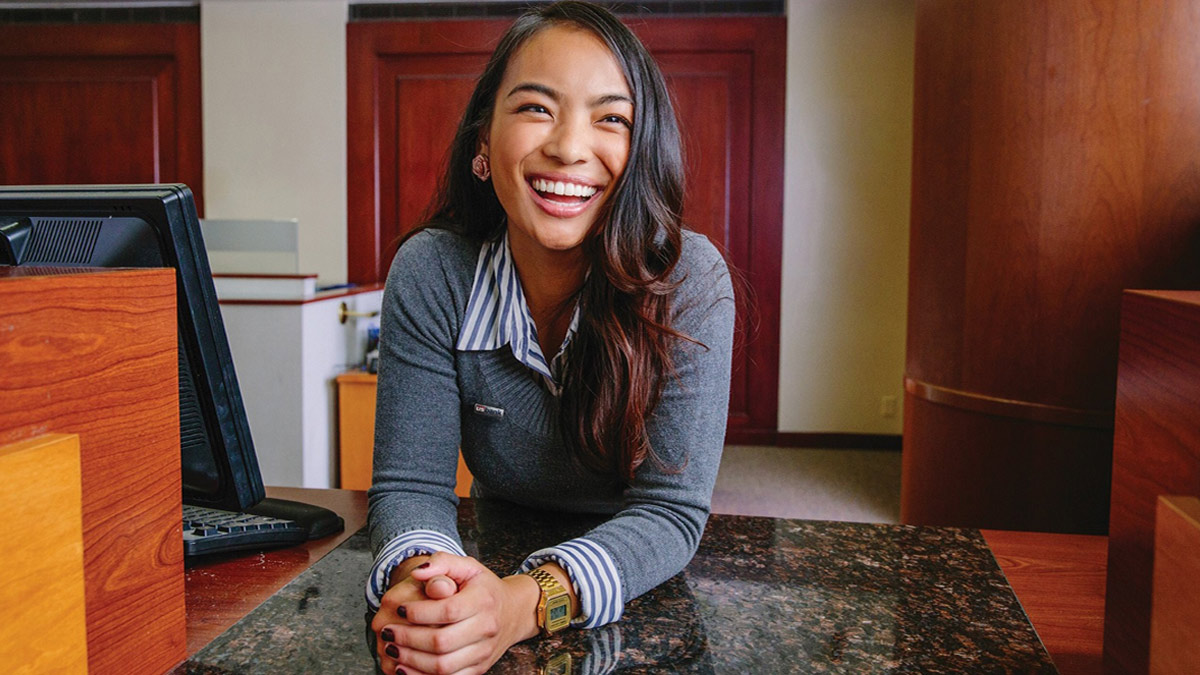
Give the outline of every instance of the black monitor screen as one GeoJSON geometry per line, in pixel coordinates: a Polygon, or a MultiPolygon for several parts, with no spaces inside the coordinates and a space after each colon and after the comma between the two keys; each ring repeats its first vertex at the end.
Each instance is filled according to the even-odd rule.
{"type": "Polygon", "coordinates": [[[0,264],[87,267],[170,267],[176,269],[178,316],[181,455],[184,503],[240,511],[263,500],[264,490],[191,193],[185,185],[0,187],[0,264]]]}

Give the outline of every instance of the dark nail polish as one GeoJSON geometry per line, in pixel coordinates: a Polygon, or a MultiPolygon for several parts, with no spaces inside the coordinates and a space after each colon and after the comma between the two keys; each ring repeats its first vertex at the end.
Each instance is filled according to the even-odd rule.
{"type": "Polygon", "coordinates": [[[427,562],[426,562],[419,565],[418,565],[416,569],[423,569],[429,567],[431,563],[427,562]]]}
{"type": "Polygon", "coordinates": [[[381,631],[380,638],[386,642],[394,642],[394,634],[391,628],[385,628],[381,631]]]}
{"type": "Polygon", "coordinates": [[[394,658],[398,658],[399,654],[398,648],[394,644],[390,644],[385,647],[385,652],[389,657],[394,658]]]}
{"type": "Polygon", "coordinates": [[[396,610],[397,614],[400,618],[406,618],[407,613],[405,606],[398,606],[396,610]]]}

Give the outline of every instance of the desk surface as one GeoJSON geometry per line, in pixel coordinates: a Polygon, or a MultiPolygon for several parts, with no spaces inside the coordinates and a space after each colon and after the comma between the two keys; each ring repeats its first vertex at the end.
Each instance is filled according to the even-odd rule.
{"type": "Polygon", "coordinates": [[[337,535],[298,546],[250,555],[241,553],[208,557],[199,562],[187,561],[185,577],[187,617],[187,652],[190,657],[240,620],[365,525],[367,509],[366,493],[359,491],[267,487],[267,496],[305,502],[328,508],[342,516],[345,522],[345,530],[337,535]]]}
{"type": "MultiPolygon", "coordinates": [[[[802,668],[810,672],[908,665],[924,672],[1003,669],[1054,672],[981,538],[976,531],[714,516],[695,560],[684,573],[627,607],[626,618],[607,631],[569,631],[565,637],[520,644],[492,672],[522,672],[557,651],[570,652],[578,662],[619,649],[623,665],[671,662],[673,670],[688,672],[749,668],[763,672],[802,668]]],[[[347,535],[307,546],[190,566],[187,575],[189,655],[209,645],[183,672],[287,672],[296,659],[319,658],[323,664],[353,663],[349,671],[370,672],[371,664],[363,635],[362,578],[371,559],[363,536],[353,538],[314,568],[314,564],[365,521],[365,496],[360,492],[274,489],[270,495],[329,505],[347,519],[347,535]],[[268,645],[283,661],[264,662],[261,651],[268,645]],[[287,645],[305,634],[298,652],[287,645]],[[301,583],[280,589],[303,572],[301,583]],[[225,630],[248,614],[246,621],[224,634],[225,630]],[[314,646],[329,639],[338,646],[314,646]]],[[[987,539],[1063,673],[1099,672],[1099,630],[1092,619],[1104,611],[1090,592],[1104,538],[986,532],[987,539]]],[[[560,525],[523,512],[482,509],[466,500],[459,518],[469,551],[504,568],[533,544],[511,534],[516,530],[561,537],[560,525]]],[[[1102,590],[1103,558],[1098,562],[1102,590]]]]}

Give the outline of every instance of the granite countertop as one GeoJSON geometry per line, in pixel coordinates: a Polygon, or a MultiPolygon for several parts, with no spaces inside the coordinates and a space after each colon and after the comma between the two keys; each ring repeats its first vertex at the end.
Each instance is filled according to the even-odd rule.
{"type": "MultiPolygon", "coordinates": [[[[709,673],[1052,673],[1057,672],[980,534],[974,530],[713,515],[694,559],[681,574],[629,604],[621,621],[592,631],[570,630],[551,638],[537,638],[514,646],[490,673],[534,673],[551,664],[564,673],[652,672],[709,673]]],[[[372,558],[364,531],[357,533],[182,665],[177,672],[200,674],[327,672],[331,673],[373,673],[377,669],[362,591],[372,558]]],[[[509,572],[531,551],[579,535],[597,521],[531,511],[509,505],[465,499],[459,507],[459,525],[466,551],[499,572],[509,572]]]]}

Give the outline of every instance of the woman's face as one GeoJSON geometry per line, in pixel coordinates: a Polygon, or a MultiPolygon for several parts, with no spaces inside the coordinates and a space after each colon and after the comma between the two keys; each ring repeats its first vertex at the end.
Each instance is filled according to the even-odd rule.
{"type": "Polygon", "coordinates": [[[632,96],[617,61],[604,43],[592,33],[575,27],[554,26],[538,32],[514,53],[507,67],[496,98],[487,138],[480,147],[489,156],[495,192],[507,215],[510,244],[518,256],[536,246],[546,251],[571,251],[585,240],[625,166],[629,152],[633,111],[632,96]]]}

